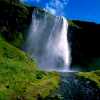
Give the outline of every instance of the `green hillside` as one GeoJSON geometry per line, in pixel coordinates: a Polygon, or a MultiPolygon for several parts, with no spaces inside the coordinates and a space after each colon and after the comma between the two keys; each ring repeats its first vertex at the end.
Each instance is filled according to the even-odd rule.
{"type": "Polygon", "coordinates": [[[0,100],[37,100],[38,97],[44,98],[49,95],[53,93],[53,92],[58,86],[59,81],[59,77],[57,73],[50,73],[39,71],[37,70],[37,66],[34,60],[29,59],[25,53],[14,47],[8,43],[6,42],[0,37],[0,100]]]}

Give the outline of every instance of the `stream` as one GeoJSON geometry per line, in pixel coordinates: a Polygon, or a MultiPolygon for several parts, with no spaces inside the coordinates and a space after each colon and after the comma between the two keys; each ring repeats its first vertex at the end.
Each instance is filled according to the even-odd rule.
{"type": "Polygon", "coordinates": [[[81,77],[79,77],[76,75],[77,73],[70,72],[68,73],[60,73],[61,77],[60,87],[55,94],[54,93],[51,99],[45,99],[48,100],[100,100],[100,88],[98,88],[95,82],[85,78],[81,77]]]}

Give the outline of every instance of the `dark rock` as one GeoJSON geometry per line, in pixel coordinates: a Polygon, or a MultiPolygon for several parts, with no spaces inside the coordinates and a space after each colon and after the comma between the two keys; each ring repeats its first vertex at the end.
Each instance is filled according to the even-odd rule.
{"type": "Polygon", "coordinates": [[[22,34],[23,38],[21,39],[24,39],[26,34],[25,33],[27,30],[30,24],[32,15],[32,8],[30,7],[24,6],[22,3],[21,5],[18,1],[20,0],[0,0],[0,34],[9,42],[11,42],[15,40],[16,39],[20,38],[20,34],[22,34]]]}
{"type": "Polygon", "coordinates": [[[100,57],[100,45],[99,47],[100,39],[100,24],[98,24],[90,22],[76,21],[72,21],[73,24],[70,24],[69,27],[68,37],[69,39],[71,50],[72,62],[71,64],[72,66],[77,65],[75,66],[80,65],[82,67],[83,65],[83,69],[85,67],[88,69],[87,67],[90,66],[92,66],[93,63],[93,66],[96,66],[95,59],[99,59],[100,57]]]}

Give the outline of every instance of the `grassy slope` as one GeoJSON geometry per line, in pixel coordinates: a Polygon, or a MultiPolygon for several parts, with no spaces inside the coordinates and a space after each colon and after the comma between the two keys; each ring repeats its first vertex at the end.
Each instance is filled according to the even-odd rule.
{"type": "Polygon", "coordinates": [[[59,77],[57,73],[48,73],[40,71],[38,71],[36,67],[37,67],[35,61],[33,61],[27,57],[27,55],[23,52],[16,48],[11,45],[3,40],[4,39],[0,38],[0,100],[32,100],[36,100],[36,99],[38,96],[39,95],[44,98],[54,91],[58,86],[59,81],[59,77]]]}

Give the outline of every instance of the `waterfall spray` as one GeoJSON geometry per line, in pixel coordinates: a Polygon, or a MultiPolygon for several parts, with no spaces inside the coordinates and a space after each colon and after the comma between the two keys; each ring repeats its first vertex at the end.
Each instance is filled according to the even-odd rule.
{"type": "Polygon", "coordinates": [[[51,15],[45,14],[41,14],[38,12],[34,12],[32,16],[32,24],[31,24],[27,40],[26,45],[26,49],[28,53],[29,53],[32,58],[36,58],[38,62],[40,68],[46,70],[66,71],[64,70],[68,71],[69,70],[70,60],[70,51],[67,36],[68,24],[67,20],[63,17],[55,17],[51,15]]]}

